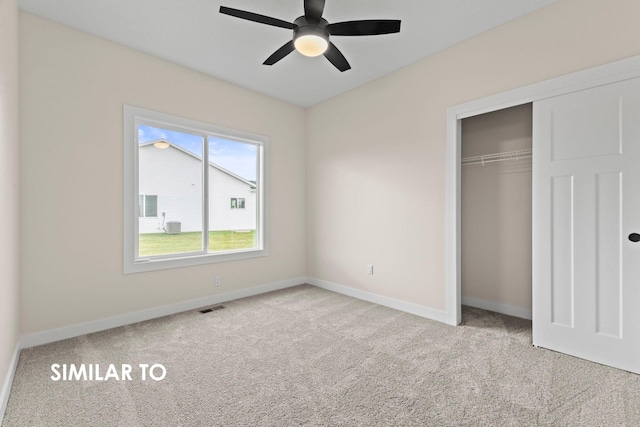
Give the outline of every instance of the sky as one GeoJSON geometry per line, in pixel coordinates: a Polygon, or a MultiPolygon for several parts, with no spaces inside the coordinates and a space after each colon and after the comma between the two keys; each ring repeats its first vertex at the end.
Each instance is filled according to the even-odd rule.
{"type": "MultiPolygon", "coordinates": [[[[243,143],[221,138],[208,136],[209,152],[209,158],[211,162],[240,176],[250,181],[256,181],[256,163],[257,147],[251,144],[243,143]]],[[[200,157],[202,156],[202,144],[201,137],[196,135],[143,125],[139,125],[138,130],[138,140],[140,144],[159,139],[164,139],[200,157]]]]}

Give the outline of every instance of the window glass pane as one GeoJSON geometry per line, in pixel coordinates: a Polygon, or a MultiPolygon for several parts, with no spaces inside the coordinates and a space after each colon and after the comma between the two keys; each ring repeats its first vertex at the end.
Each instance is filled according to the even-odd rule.
{"type": "Polygon", "coordinates": [[[146,257],[203,251],[203,243],[202,158],[203,138],[197,135],[144,125],[138,123],[138,178],[139,194],[145,195],[143,205],[143,213],[138,220],[138,237],[139,257],[146,257]]]}
{"type": "Polygon", "coordinates": [[[257,145],[223,138],[208,136],[209,157],[209,252],[217,252],[257,248],[257,226],[258,204],[256,186],[256,181],[259,174],[259,153],[257,145]]]}
{"type": "Polygon", "coordinates": [[[153,195],[149,195],[145,196],[145,217],[157,217],[157,196],[153,195]]]}

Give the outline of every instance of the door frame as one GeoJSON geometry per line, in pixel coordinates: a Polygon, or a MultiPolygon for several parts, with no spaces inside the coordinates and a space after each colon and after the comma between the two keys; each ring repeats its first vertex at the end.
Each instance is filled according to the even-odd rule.
{"type": "MultiPolygon", "coordinates": [[[[446,122],[447,130],[446,155],[446,185],[445,189],[446,207],[446,307],[445,322],[452,325],[458,325],[461,321],[461,138],[461,123],[463,119],[548,98],[634,78],[640,77],[640,55],[607,64],[598,66],[529,85],[447,108],[446,122]]],[[[531,232],[536,233],[535,224],[531,232]]],[[[533,148],[535,153],[535,141],[533,148]]]]}

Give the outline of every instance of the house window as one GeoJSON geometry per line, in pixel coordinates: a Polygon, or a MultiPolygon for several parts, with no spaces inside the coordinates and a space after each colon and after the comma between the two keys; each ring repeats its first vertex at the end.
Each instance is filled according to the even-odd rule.
{"type": "Polygon", "coordinates": [[[265,174],[268,142],[266,137],[133,107],[125,106],[124,113],[125,170],[124,189],[125,204],[124,271],[129,273],[248,258],[268,255],[265,212],[267,204],[265,174]],[[232,209],[243,210],[232,216],[229,211],[229,199],[232,209]]]}
{"type": "Polygon", "coordinates": [[[231,198],[230,201],[231,201],[230,205],[231,209],[245,209],[245,198],[231,198]]]}
{"type": "Polygon", "coordinates": [[[139,217],[157,217],[157,195],[139,195],[139,205],[138,207],[139,217]]]}

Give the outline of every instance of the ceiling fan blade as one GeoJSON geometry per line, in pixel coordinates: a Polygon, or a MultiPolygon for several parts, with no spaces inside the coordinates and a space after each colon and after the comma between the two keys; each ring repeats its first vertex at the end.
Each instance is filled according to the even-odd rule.
{"type": "Polygon", "coordinates": [[[279,61],[285,57],[292,52],[295,48],[293,40],[291,40],[284,45],[271,55],[263,64],[266,65],[272,65],[279,61]]]}
{"type": "Polygon", "coordinates": [[[400,31],[401,20],[360,20],[358,21],[350,21],[328,24],[326,28],[330,35],[341,36],[357,36],[374,35],[396,33],[400,31]]]}
{"type": "Polygon", "coordinates": [[[310,18],[317,20],[320,20],[322,16],[325,4],[325,0],[304,0],[304,5],[305,17],[310,18]]]}
{"type": "Polygon", "coordinates": [[[342,72],[350,69],[351,67],[348,62],[344,56],[335,45],[331,42],[329,42],[329,48],[325,51],[324,56],[338,69],[342,72]]]}
{"type": "Polygon", "coordinates": [[[222,6],[221,6],[219,11],[223,14],[268,25],[278,27],[289,29],[293,29],[296,28],[296,25],[285,21],[270,17],[254,13],[222,6]]]}

